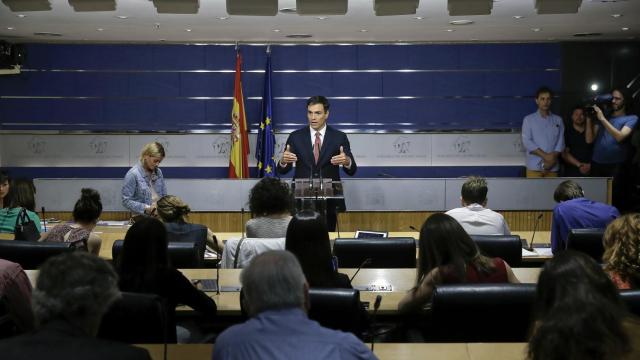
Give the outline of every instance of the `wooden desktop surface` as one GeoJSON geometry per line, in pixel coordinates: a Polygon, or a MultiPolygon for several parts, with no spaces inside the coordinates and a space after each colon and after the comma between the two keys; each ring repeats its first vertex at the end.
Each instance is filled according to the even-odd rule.
{"type": "MultiPolygon", "coordinates": [[[[379,359],[384,360],[426,359],[433,360],[521,360],[525,359],[527,343],[376,343],[374,347],[374,353],[379,359]]],[[[168,344],[167,349],[167,360],[211,360],[214,345],[208,344],[168,344]]],[[[163,360],[164,346],[160,344],[138,344],[137,346],[148,350],[153,360],[163,360]]],[[[370,348],[370,343],[365,344],[370,348]]]]}
{"type": "MultiPolygon", "coordinates": [[[[382,315],[393,315],[397,313],[398,303],[414,285],[416,273],[414,269],[361,269],[352,282],[354,287],[368,286],[373,284],[378,285],[391,285],[393,291],[360,291],[360,300],[373,304],[377,295],[382,295],[382,301],[378,313],[382,315]]],[[[223,291],[219,294],[208,292],[207,294],[215,300],[220,314],[229,315],[236,315],[240,314],[239,288],[240,284],[239,278],[241,269],[220,269],[220,284],[222,289],[233,287],[233,291],[223,291]]],[[[514,274],[523,283],[536,283],[540,272],[540,268],[513,268],[514,274]]],[[[182,269],[180,270],[188,279],[216,279],[216,269],[182,269]]],[[[38,270],[25,270],[33,286],[37,277],[38,270]]],[[[340,269],[339,271],[352,277],[357,269],[340,269]]],[[[185,306],[182,310],[189,310],[185,306]]]]}

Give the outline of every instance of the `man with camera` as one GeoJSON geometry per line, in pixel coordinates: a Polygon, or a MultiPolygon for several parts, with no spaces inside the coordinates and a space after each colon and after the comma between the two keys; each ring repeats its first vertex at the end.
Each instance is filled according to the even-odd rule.
{"type": "Polygon", "coordinates": [[[622,211],[625,207],[624,202],[625,192],[623,166],[627,158],[629,150],[629,142],[625,141],[631,134],[638,120],[637,115],[627,115],[631,101],[631,96],[625,96],[624,90],[615,88],[612,92],[611,107],[612,111],[608,119],[598,105],[592,106],[598,121],[594,128],[595,139],[593,151],[591,171],[593,176],[613,177],[613,205],[622,211]]]}
{"type": "Polygon", "coordinates": [[[590,172],[591,167],[592,147],[594,139],[592,120],[591,114],[587,110],[581,106],[576,106],[572,109],[571,118],[571,126],[566,127],[564,135],[565,147],[562,153],[562,158],[565,164],[563,176],[570,177],[580,177],[587,176],[590,172]]]}

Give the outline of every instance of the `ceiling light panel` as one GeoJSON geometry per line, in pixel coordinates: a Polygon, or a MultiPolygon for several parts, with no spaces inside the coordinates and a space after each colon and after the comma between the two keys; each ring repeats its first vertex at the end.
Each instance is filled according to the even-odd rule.
{"type": "Polygon", "coordinates": [[[69,4],[74,8],[74,11],[79,12],[105,11],[116,11],[116,4],[115,0],[68,0],[69,4]]]}
{"type": "Polygon", "coordinates": [[[226,5],[227,13],[230,15],[255,16],[275,16],[278,11],[278,0],[227,0],[226,5]]]}
{"type": "Polygon", "coordinates": [[[316,0],[296,0],[296,7],[298,15],[346,15],[348,8],[348,0],[324,0],[320,1],[316,0]]]}
{"type": "Polygon", "coordinates": [[[480,15],[489,15],[491,12],[493,4],[493,0],[448,0],[448,11],[450,16],[457,16],[480,15]]]}

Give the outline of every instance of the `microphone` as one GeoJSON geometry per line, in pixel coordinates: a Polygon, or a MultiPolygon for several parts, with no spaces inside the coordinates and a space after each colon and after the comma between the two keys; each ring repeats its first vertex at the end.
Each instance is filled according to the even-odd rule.
{"type": "Polygon", "coordinates": [[[372,316],[371,327],[371,352],[373,353],[374,349],[375,335],[375,325],[376,315],[379,308],[382,300],[382,296],[381,295],[377,295],[374,304],[374,308],[372,316]]]}
{"type": "Polygon", "coordinates": [[[337,206],[335,207],[336,219],[336,224],[337,234],[338,238],[342,237],[340,235],[339,219],[339,210],[340,210],[339,206],[337,206]]]}
{"type": "Polygon", "coordinates": [[[420,232],[417,228],[411,225],[409,225],[409,228],[414,231],[419,232],[420,232]]]}
{"type": "Polygon", "coordinates": [[[245,232],[244,215],[245,211],[244,207],[241,207],[241,238],[244,238],[245,236],[245,232]]]}
{"type": "Polygon", "coordinates": [[[44,232],[47,232],[46,221],[45,210],[45,206],[41,207],[42,216],[43,224],[43,228],[44,232]]]}
{"type": "Polygon", "coordinates": [[[218,262],[216,265],[216,279],[217,287],[216,294],[219,295],[220,295],[220,286],[221,288],[220,281],[220,263],[218,260],[218,262]]]}
{"type": "Polygon", "coordinates": [[[366,258],[359,266],[354,274],[349,280],[351,282],[356,276],[362,268],[363,267],[366,265],[369,265],[372,261],[372,259],[370,258],[366,258]]]}
{"type": "Polygon", "coordinates": [[[530,241],[528,250],[531,251],[533,251],[533,246],[535,234],[536,233],[539,222],[543,215],[543,213],[539,213],[539,214],[536,219],[534,226],[534,228],[531,239],[530,241]]]}

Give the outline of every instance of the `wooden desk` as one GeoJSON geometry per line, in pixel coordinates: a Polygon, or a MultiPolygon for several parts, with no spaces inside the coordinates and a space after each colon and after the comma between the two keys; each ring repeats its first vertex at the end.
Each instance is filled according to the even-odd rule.
{"type": "MultiPolygon", "coordinates": [[[[407,360],[412,359],[447,360],[491,360],[495,359],[506,360],[522,360],[526,358],[525,354],[527,343],[403,343],[375,343],[374,353],[380,360],[407,360]]],[[[167,349],[167,360],[211,360],[214,345],[208,344],[168,344],[167,349]]],[[[148,350],[153,360],[163,360],[163,345],[157,344],[138,344],[137,346],[148,350]]],[[[370,342],[365,344],[370,347],[370,342]]]]}

